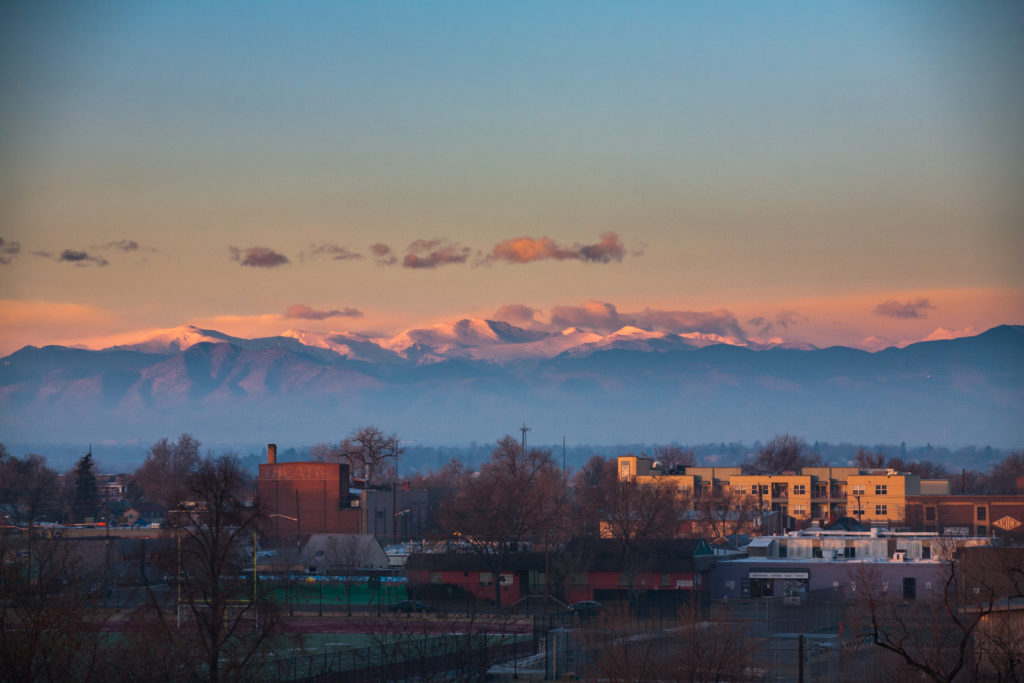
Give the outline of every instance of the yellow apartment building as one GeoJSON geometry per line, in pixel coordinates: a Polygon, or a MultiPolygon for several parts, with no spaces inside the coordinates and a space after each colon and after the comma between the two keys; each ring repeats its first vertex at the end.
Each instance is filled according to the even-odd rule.
{"type": "Polygon", "coordinates": [[[920,480],[919,476],[888,469],[864,470],[854,467],[807,467],[796,473],[744,475],[739,467],[686,467],[670,469],[663,467],[652,458],[630,455],[618,457],[618,478],[644,484],[671,483],[677,487],[682,498],[694,504],[702,497],[712,494],[723,494],[748,506],[753,502],[759,510],[771,510],[800,521],[828,522],[848,516],[868,525],[894,526],[904,523],[906,516],[906,497],[927,494],[949,494],[949,483],[945,480],[920,480]]]}

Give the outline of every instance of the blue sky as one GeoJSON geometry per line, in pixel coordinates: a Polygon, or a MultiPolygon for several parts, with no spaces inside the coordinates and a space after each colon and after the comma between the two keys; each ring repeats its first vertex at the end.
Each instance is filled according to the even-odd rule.
{"type": "Polygon", "coordinates": [[[749,320],[793,315],[787,339],[874,347],[1024,320],[1023,246],[1024,7],[1017,3],[538,3],[11,3],[0,10],[0,283],[1,350],[27,343],[71,342],[195,322],[241,334],[272,334],[297,326],[382,333],[467,315],[489,317],[510,303],[532,308],[542,323],[553,307],[606,301],[622,310],[727,311],[757,336],[749,320]],[[605,262],[572,257],[486,262],[495,247],[515,238],[548,239],[575,255],[610,232],[622,247],[605,262]],[[417,241],[436,240],[456,256],[427,269],[402,267],[417,241]],[[326,311],[355,307],[359,318],[294,321],[283,312],[295,303],[326,311]],[[247,250],[259,246],[288,261],[245,268],[247,250]],[[916,314],[900,317],[876,312],[890,301],[909,306],[916,314]],[[369,249],[385,243],[398,262],[382,267],[369,249]],[[359,257],[325,259],[324,244],[359,257]]]}

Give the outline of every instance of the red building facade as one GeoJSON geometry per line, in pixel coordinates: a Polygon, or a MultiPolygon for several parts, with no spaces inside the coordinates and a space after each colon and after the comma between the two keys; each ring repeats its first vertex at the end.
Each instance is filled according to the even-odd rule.
{"type": "Polygon", "coordinates": [[[348,465],[339,463],[307,462],[276,463],[276,444],[268,444],[268,462],[259,465],[258,492],[261,508],[268,519],[267,534],[284,537],[291,534],[330,533],[359,534],[360,518],[359,497],[350,494],[350,474],[348,465]]]}
{"type": "Polygon", "coordinates": [[[1024,537],[1024,495],[954,495],[946,496],[928,495],[924,496],[908,496],[906,504],[907,515],[906,522],[911,530],[973,536],[1005,536],[1019,539],[1024,537]]]}

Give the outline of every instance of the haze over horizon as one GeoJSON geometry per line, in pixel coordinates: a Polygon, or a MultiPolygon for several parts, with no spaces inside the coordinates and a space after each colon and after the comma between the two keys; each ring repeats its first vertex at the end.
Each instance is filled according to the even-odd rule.
{"type": "Polygon", "coordinates": [[[625,324],[678,333],[726,334],[746,339],[869,349],[978,333],[999,324],[1024,322],[1024,290],[1018,262],[1024,248],[1024,92],[1018,70],[1024,59],[1024,8],[1018,3],[839,4],[595,3],[258,4],[11,2],[0,11],[0,356],[32,343],[97,346],[187,324],[243,337],[270,336],[292,329],[385,336],[466,317],[502,320],[524,328],[582,327],[607,333],[625,324]]]}

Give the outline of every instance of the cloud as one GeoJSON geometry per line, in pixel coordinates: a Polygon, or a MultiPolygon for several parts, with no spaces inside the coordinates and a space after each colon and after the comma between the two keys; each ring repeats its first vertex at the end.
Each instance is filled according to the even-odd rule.
{"type": "Polygon", "coordinates": [[[385,266],[393,265],[397,262],[397,258],[389,245],[382,243],[376,243],[370,246],[371,252],[375,258],[378,265],[385,266]]]}
{"type": "Polygon", "coordinates": [[[430,269],[446,264],[465,263],[471,251],[469,247],[464,247],[457,244],[437,239],[417,240],[411,243],[402,265],[407,268],[419,268],[430,269]]]}
{"type": "Polygon", "coordinates": [[[934,307],[927,298],[920,298],[915,301],[903,303],[893,300],[886,301],[877,305],[873,310],[875,314],[887,317],[901,319],[923,319],[928,317],[927,310],[934,307]]]}
{"type": "MultiPolygon", "coordinates": [[[[90,264],[94,264],[99,267],[109,266],[109,262],[101,256],[91,255],[87,252],[71,249],[64,249],[56,259],[61,262],[73,263],[77,266],[86,266],[90,264]]],[[[49,252],[36,252],[37,255],[53,258],[49,252]]]]}
{"type": "Polygon", "coordinates": [[[588,262],[608,263],[612,261],[621,261],[625,253],[625,249],[617,233],[609,231],[602,234],[600,239],[596,244],[584,245],[576,244],[567,247],[559,245],[550,237],[533,238],[524,236],[503,241],[492,248],[491,253],[482,259],[481,263],[489,263],[497,261],[520,264],[543,260],[580,260],[588,262]]]}
{"type": "Polygon", "coordinates": [[[20,241],[8,242],[0,238],[0,264],[8,264],[11,262],[12,258],[20,254],[21,248],[20,241]]]}
{"type": "Polygon", "coordinates": [[[590,301],[581,306],[554,306],[551,310],[551,323],[557,327],[578,327],[605,333],[612,332],[628,325],[650,330],[669,332],[678,334],[695,332],[743,338],[743,332],[735,315],[726,310],[700,311],[673,311],[647,308],[640,312],[620,313],[613,304],[597,301],[590,301]]]}
{"type": "Polygon", "coordinates": [[[346,308],[342,310],[333,310],[327,311],[314,309],[310,306],[299,304],[288,306],[284,317],[289,318],[313,320],[322,320],[334,317],[362,317],[363,313],[359,310],[354,308],[346,308]]]}
{"type": "Polygon", "coordinates": [[[121,240],[109,242],[100,248],[111,248],[120,250],[126,252],[134,252],[140,250],[140,245],[134,240],[123,239],[121,240]]]}
{"type": "Polygon", "coordinates": [[[770,335],[778,330],[784,330],[799,323],[802,316],[797,312],[789,310],[783,310],[778,313],[774,319],[758,316],[747,321],[747,324],[755,328],[760,336],[770,335]]]}
{"type": "Polygon", "coordinates": [[[538,323],[537,314],[540,312],[531,307],[520,304],[511,304],[502,306],[494,313],[493,318],[496,320],[507,322],[520,327],[527,327],[532,326],[538,323]]]}
{"type": "Polygon", "coordinates": [[[289,259],[284,255],[274,251],[267,247],[255,246],[243,250],[233,246],[229,247],[231,260],[239,263],[243,266],[266,268],[275,267],[290,263],[289,259]]]}
{"type": "Polygon", "coordinates": [[[351,251],[345,247],[330,242],[317,245],[311,245],[310,257],[326,256],[334,260],[342,260],[359,259],[363,257],[362,254],[351,251]]]}

